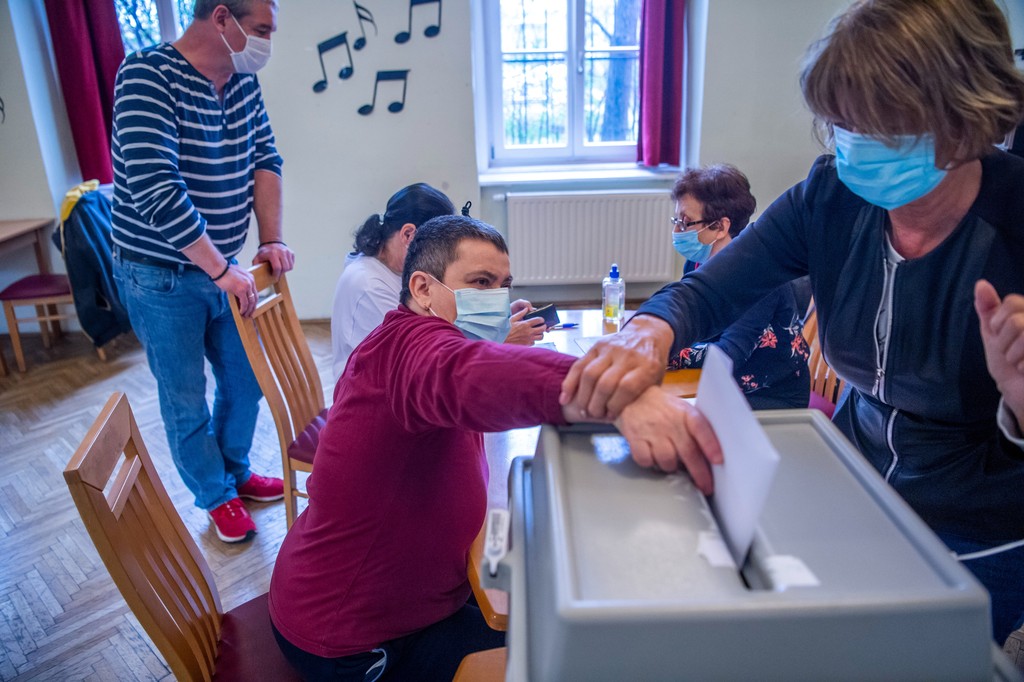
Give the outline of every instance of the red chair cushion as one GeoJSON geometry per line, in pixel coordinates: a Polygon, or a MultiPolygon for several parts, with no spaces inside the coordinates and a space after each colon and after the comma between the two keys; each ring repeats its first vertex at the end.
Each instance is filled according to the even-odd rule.
{"type": "Polygon", "coordinates": [[[312,420],[289,446],[287,452],[289,457],[311,465],[319,442],[319,435],[326,423],[329,408],[325,408],[316,416],[312,420]]]}
{"type": "Polygon", "coordinates": [[[836,407],[835,404],[829,401],[818,393],[811,391],[808,408],[813,409],[817,409],[825,414],[831,420],[836,407]]]}
{"type": "Polygon", "coordinates": [[[268,593],[259,596],[224,614],[214,679],[219,681],[250,680],[298,681],[302,678],[287,662],[278,645],[272,631],[268,607],[268,593]]]}
{"type": "Polygon", "coordinates": [[[65,274],[38,274],[23,277],[0,291],[0,300],[9,301],[17,300],[70,295],[71,291],[69,280],[65,274]]]}

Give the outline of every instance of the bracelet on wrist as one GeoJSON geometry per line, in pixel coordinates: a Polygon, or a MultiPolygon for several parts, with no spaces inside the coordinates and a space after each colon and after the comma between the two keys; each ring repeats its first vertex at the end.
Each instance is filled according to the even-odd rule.
{"type": "Polygon", "coordinates": [[[219,280],[225,276],[229,270],[231,266],[230,262],[227,262],[223,270],[215,277],[211,277],[211,281],[215,282],[219,280]]]}
{"type": "Polygon", "coordinates": [[[262,248],[264,246],[274,244],[279,244],[283,246],[288,246],[285,242],[281,240],[268,240],[259,243],[259,248],[262,248]]]}

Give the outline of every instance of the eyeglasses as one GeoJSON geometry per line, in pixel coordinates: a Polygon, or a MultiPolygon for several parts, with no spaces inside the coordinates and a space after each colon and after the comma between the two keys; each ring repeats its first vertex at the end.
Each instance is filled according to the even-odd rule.
{"type": "Polygon", "coordinates": [[[689,221],[671,216],[670,220],[675,227],[681,227],[684,232],[693,226],[697,225],[716,222],[708,219],[689,221]]]}

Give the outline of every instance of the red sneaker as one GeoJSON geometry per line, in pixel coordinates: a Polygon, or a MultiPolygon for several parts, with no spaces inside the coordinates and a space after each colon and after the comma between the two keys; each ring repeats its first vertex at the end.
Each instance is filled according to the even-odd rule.
{"type": "Polygon", "coordinates": [[[252,538],[257,532],[255,524],[241,500],[236,497],[208,512],[218,536],[223,542],[230,543],[244,542],[252,538]]]}
{"type": "Polygon", "coordinates": [[[268,502],[283,499],[284,495],[283,486],[283,480],[279,478],[266,477],[253,473],[245,484],[237,487],[238,496],[248,499],[261,502],[268,502]]]}

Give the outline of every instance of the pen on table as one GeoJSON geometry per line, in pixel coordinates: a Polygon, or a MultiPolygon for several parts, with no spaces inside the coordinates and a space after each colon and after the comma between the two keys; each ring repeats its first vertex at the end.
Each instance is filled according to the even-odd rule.
{"type": "Polygon", "coordinates": [[[560,323],[550,328],[554,330],[561,329],[569,329],[577,327],[578,325],[577,323],[573,323],[560,323]]]}

